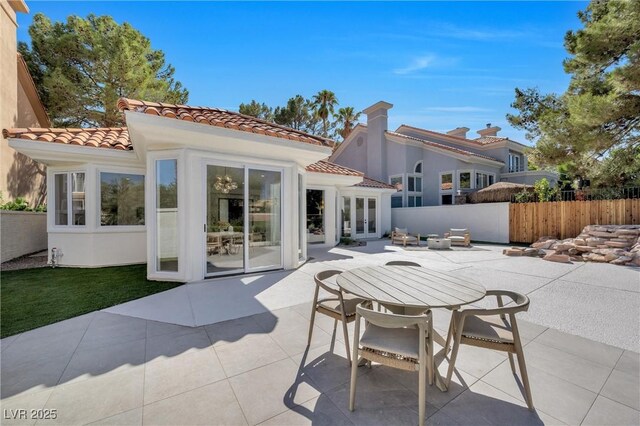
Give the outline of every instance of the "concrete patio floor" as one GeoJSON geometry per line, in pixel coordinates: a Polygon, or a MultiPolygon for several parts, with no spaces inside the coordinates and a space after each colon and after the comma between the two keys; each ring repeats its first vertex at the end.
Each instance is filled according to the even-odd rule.
{"type": "MultiPolygon", "coordinates": [[[[313,272],[328,268],[346,269],[408,257],[428,267],[473,277],[489,288],[513,288],[531,297],[531,310],[520,321],[536,413],[526,409],[519,382],[512,375],[506,355],[497,352],[461,346],[453,384],[446,394],[431,385],[427,390],[428,424],[602,424],[617,425],[640,424],[640,361],[638,332],[640,271],[627,268],[586,264],[561,265],[536,259],[504,258],[499,247],[481,246],[483,250],[442,252],[396,251],[377,241],[356,249],[312,250],[314,260],[293,273],[277,273],[191,284],[103,311],[87,314],[1,340],[1,424],[265,424],[282,425],[305,424],[417,424],[417,375],[380,366],[359,369],[356,411],[348,412],[349,369],[341,334],[333,335],[333,320],[318,316],[310,349],[306,349],[313,272]],[[28,410],[56,409],[57,419],[36,420],[28,410]],[[20,409],[26,409],[27,419],[9,419],[20,409]]],[[[445,310],[434,310],[434,326],[443,335],[451,315],[445,310]]],[[[447,362],[442,353],[436,357],[441,373],[446,373],[447,362]]]]}

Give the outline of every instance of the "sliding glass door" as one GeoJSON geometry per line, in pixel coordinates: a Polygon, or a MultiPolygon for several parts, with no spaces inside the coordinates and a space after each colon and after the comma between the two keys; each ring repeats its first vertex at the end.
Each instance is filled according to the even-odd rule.
{"type": "Polygon", "coordinates": [[[225,275],[269,269],[277,269],[282,267],[282,252],[281,248],[282,234],[281,216],[282,178],[282,171],[256,169],[245,167],[231,167],[209,164],[206,168],[206,217],[205,225],[206,239],[205,258],[207,276],[225,275]]]}

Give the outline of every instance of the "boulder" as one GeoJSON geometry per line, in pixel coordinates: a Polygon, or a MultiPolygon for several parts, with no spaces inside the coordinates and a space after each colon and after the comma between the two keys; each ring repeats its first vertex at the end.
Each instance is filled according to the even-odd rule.
{"type": "Polygon", "coordinates": [[[550,253],[546,255],[542,258],[545,260],[562,263],[570,263],[570,258],[568,255],[562,254],[550,253]]]}
{"type": "Polygon", "coordinates": [[[590,231],[589,234],[590,235],[594,237],[603,238],[609,238],[614,236],[614,234],[608,232],[596,231],[590,231]]]}
{"type": "Polygon", "coordinates": [[[616,259],[609,262],[612,264],[619,265],[623,265],[627,263],[632,261],[632,258],[630,257],[625,256],[621,256],[616,259]]]}
{"type": "Polygon", "coordinates": [[[604,255],[606,261],[609,262],[613,261],[619,258],[620,257],[618,254],[610,252],[604,255]]]}
{"type": "Polygon", "coordinates": [[[603,239],[591,237],[586,240],[588,246],[595,247],[604,243],[605,240],[603,239]]]}
{"type": "Polygon", "coordinates": [[[587,244],[585,239],[581,238],[578,238],[574,239],[574,244],[577,246],[586,246],[587,244]]]}
{"type": "Polygon", "coordinates": [[[540,241],[532,244],[531,247],[538,249],[547,249],[552,248],[550,247],[558,241],[554,239],[549,240],[545,241],[540,241]]]}
{"type": "Polygon", "coordinates": [[[607,262],[605,256],[593,253],[592,253],[587,256],[587,258],[588,260],[596,262],[607,262]]]}
{"type": "Polygon", "coordinates": [[[640,230],[638,229],[617,229],[614,233],[618,236],[626,235],[624,236],[636,236],[640,235],[640,230]]]}
{"type": "Polygon", "coordinates": [[[567,251],[576,247],[575,244],[570,243],[566,243],[562,242],[564,243],[557,244],[554,246],[551,247],[555,249],[557,252],[567,251]]]}
{"type": "Polygon", "coordinates": [[[518,248],[518,249],[511,248],[509,249],[504,249],[503,251],[503,255],[512,256],[522,256],[524,253],[524,251],[518,248]]]}
{"type": "Polygon", "coordinates": [[[606,246],[620,248],[625,248],[629,246],[629,244],[625,242],[613,241],[607,241],[604,243],[606,246]]]}
{"type": "Polygon", "coordinates": [[[576,246],[575,249],[580,252],[590,252],[595,249],[594,247],[586,246],[576,246]]]}

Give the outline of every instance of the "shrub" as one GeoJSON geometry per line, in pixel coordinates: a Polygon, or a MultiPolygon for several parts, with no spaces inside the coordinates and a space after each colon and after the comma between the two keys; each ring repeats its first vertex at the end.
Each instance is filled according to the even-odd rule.
{"type": "Polygon", "coordinates": [[[556,199],[558,194],[558,187],[552,187],[547,179],[543,177],[543,179],[536,181],[534,185],[534,191],[536,195],[539,202],[545,202],[552,201],[556,199]]]}

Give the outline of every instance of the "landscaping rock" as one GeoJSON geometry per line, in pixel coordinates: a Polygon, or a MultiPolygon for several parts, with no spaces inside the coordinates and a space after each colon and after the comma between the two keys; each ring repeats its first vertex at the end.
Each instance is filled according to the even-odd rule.
{"type": "Polygon", "coordinates": [[[512,256],[522,256],[524,253],[524,251],[519,249],[509,248],[511,249],[504,249],[503,251],[503,255],[512,256]]]}
{"type": "Polygon", "coordinates": [[[568,255],[560,254],[550,253],[546,255],[542,258],[545,260],[562,263],[570,263],[570,258],[568,255]]]}

